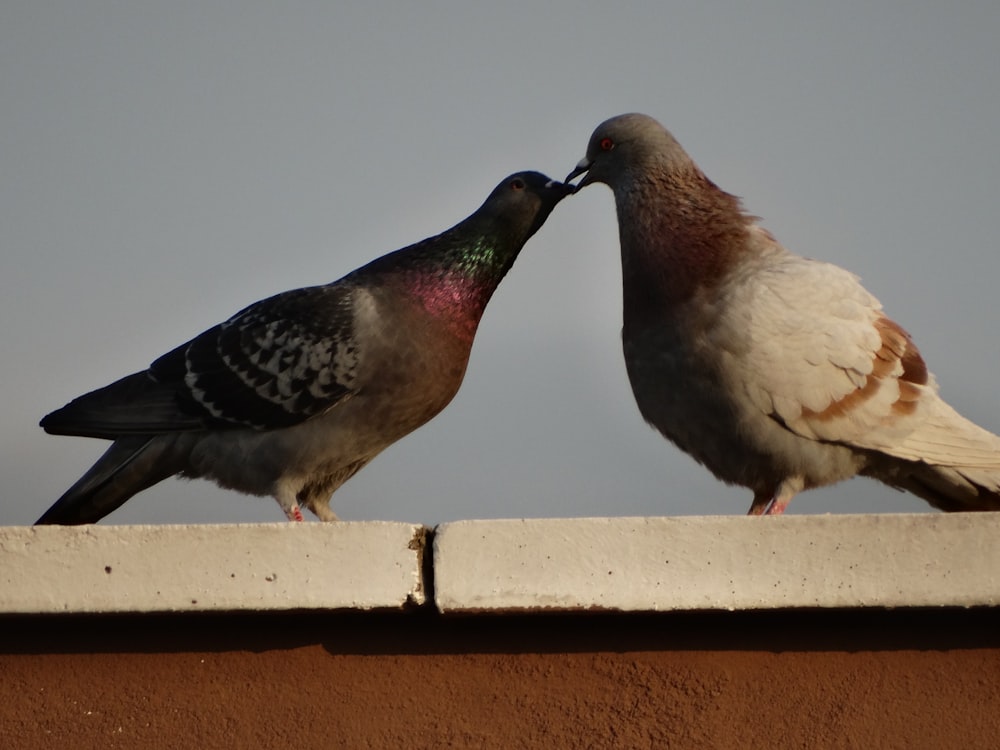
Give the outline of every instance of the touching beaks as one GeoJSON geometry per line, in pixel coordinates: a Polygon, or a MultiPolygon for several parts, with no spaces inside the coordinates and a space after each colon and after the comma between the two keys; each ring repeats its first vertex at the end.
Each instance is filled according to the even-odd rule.
{"type": "Polygon", "coordinates": [[[554,190],[558,191],[560,195],[559,197],[560,201],[564,197],[574,194],[577,187],[571,184],[555,180],[551,180],[544,185],[546,189],[554,190]]]}
{"type": "MultiPolygon", "coordinates": [[[[564,181],[566,183],[578,176],[588,171],[592,165],[591,159],[585,157],[579,161],[575,167],[567,176],[564,181]]],[[[577,189],[583,185],[573,186],[577,189]]]]}

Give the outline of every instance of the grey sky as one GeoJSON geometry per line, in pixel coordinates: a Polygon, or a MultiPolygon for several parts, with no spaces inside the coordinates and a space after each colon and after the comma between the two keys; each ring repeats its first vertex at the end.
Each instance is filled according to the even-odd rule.
{"type": "MultiPolygon", "coordinates": [[[[0,312],[3,322],[0,524],[32,523],[104,450],[101,441],[44,436],[37,420],[75,396],[147,366],[155,357],[257,299],[286,289],[334,280],[373,257],[446,229],[476,208],[501,176],[529,167],[561,179],[582,156],[592,127],[610,115],[641,110],[661,120],[716,183],[736,195],[791,250],[850,268],[914,336],[950,403],[986,428],[1000,432],[1000,313],[995,302],[1000,256],[995,227],[1000,183],[1000,3],[835,3],[812,10],[802,3],[503,3],[475,9],[461,3],[375,4],[344,11],[332,3],[5,2],[0,7],[0,312]]],[[[527,247],[486,312],[462,392],[439,418],[391,448],[340,490],[331,505],[344,519],[391,519],[429,523],[476,517],[743,513],[752,493],[722,485],[642,423],[630,395],[620,351],[620,278],[616,224],[610,190],[595,186],[562,203],[527,247]]],[[[280,521],[277,503],[218,490],[211,483],[170,480],[134,498],[107,520],[114,523],[280,521]]],[[[924,502],[863,480],[796,497],[789,512],[924,511],[924,502]]]]}

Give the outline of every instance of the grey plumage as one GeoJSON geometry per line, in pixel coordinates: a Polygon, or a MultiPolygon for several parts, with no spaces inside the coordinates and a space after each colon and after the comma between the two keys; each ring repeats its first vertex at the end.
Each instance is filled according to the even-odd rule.
{"type": "Polygon", "coordinates": [[[301,504],[323,520],[336,520],[328,504],[332,493],[386,447],[428,421],[449,403],[461,384],[478,323],[491,296],[524,245],[570,189],[536,172],[520,172],[504,179],[475,213],[444,233],[383,256],[331,284],[286,292],[256,303],[156,360],[150,368],[80,397],[40,422],[48,433],[96,437],[115,441],[98,462],[39,519],[38,524],[94,523],[140,491],[172,475],[210,478],[221,486],[256,495],[272,495],[290,519],[301,520],[301,504]]]}
{"type": "Polygon", "coordinates": [[[848,271],[790,253],[743,211],[739,201],[709,181],[667,130],[647,115],[627,114],[604,121],[592,134],[586,155],[566,180],[585,174],[578,187],[602,181],[613,190],[618,217],[624,287],[623,348],[630,382],[639,409],[648,422],[727,483],[745,486],[755,491],[750,513],[781,513],[798,491],[830,484],[860,474],[909,491],[944,510],[1000,510],[1000,438],[961,417],[939,397],[935,383],[910,335],[885,315],[878,301],[848,271]]]}

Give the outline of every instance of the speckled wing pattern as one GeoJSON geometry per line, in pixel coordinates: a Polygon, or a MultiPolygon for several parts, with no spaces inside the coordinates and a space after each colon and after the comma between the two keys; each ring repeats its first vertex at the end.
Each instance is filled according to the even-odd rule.
{"type": "Polygon", "coordinates": [[[181,400],[205,412],[213,427],[247,427],[264,430],[291,426],[325,411],[352,394],[356,386],[357,366],[360,354],[353,330],[353,286],[342,283],[287,292],[251,305],[229,319],[155,361],[149,370],[152,378],[159,382],[172,382],[181,387],[181,400]]]}

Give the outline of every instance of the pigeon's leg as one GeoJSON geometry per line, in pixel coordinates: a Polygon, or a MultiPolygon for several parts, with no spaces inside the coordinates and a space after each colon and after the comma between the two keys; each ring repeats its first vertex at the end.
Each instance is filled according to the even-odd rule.
{"type": "Polygon", "coordinates": [[[294,488],[284,483],[278,485],[273,495],[281,507],[289,521],[300,522],[304,520],[297,498],[297,494],[294,488]]]}
{"type": "Polygon", "coordinates": [[[329,505],[330,497],[318,498],[314,497],[302,503],[317,516],[320,521],[327,522],[334,522],[339,521],[338,517],[331,509],[329,505]]]}
{"type": "Polygon", "coordinates": [[[301,506],[311,511],[321,522],[335,522],[339,520],[335,513],[330,509],[330,501],[335,490],[354,472],[348,466],[347,474],[343,470],[321,480],[308,484],[298,492],[297,499],[301,506]]]}
{"type": "Polygon", "coordinates": [[[756,491],[748,515],[779,515],[783,513],[795,495],[799,493],[804,487],[804,481],[797,476],[783,480],[773,491],[756,491]]]}
{"type": "Polygon", "coordinates": [[[340,468],[328,476],[317,478],[300,489],[297,495],[297,499],[302,506],[310,510],[321,522],[335,522],[340,520],[330,507],[330,503],[332,496],[337,489],[368,463],[371,457],[366,457],[340,468]]]}
{"type": "Polygon", "coordinates": [[[773,497],[773,493],[769,491],[764,492],[755,492],[753,501],[747,515],[762,515],[766,513],[767,507],[770,503],[773,497]]]}

